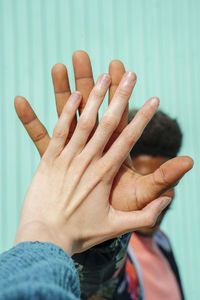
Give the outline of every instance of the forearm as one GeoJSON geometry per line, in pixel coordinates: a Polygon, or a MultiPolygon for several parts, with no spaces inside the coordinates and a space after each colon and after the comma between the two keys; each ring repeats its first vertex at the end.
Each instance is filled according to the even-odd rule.
{"type": "Polygon", "coordinates": [[[79,299],[80,292],[79,285],[78,276],[71,259],[62,249],[55,245],[50,243],[27,242],[25,243],[21,243],[6,252],[2,253],[0,256],[0,295],[2,299],[35,299],[36,296],[41,299],[47,299],[51,300],[58,299],[79,299]]]}
{"type": "Polygon", "coordinates": [[[117,284],[117,280],[112,280],[116,273],[118,272],[122,265],[127,252],[127,248],[130,237],[131,234],[126,234],[121,237],[105,242],[94,247],[82,253],[74,255],[73,258],[77,269],[79,273],[79,277],[81,286],[81,291],[83,299],[88,297],[96,293],[99,289],[101,285],[105,288],[108,283],[109,287],[109,290],[115,290],[117,284]]]}

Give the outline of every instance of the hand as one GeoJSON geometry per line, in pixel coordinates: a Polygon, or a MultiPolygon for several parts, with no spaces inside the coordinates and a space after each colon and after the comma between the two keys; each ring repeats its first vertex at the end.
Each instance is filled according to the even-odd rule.
{"type": "MultiPolygon", "coordinates": [[[[96,122],[97,114],[110,83],[109,75],[101,75],[91,93],[71,138],[67,144],[66,143],[75,114],[81,102],[81,95],[77,92],[73,93],[69,98],[55,127],[52,138],[41,160],[38,168],[29,188],[24,201],[19,225],[14,243],[29,241],[51,242],[61,247],[70,255],[88,249],[96,244],[125,233],[147,226],[152,226],[160,213],[169,203],[170,199],[166,197],[161,197],[148,204],[141,210],[130,212],[117,211],[110,203],[110,194],[113,181],[120,167],[131,149],[140,136],[143,130],[154,114],[159,104],[159,100],[155,98],[148,100],[137,114],[134,119],[121,133],[106,152],[105,147],[118,126],[126,107],[134,85],[135,79],[134,73],[129,72],[124,75],[106,112],[90,140],[88,140],[96,122]]],[[[134,183],[137,187],[137,179],[134,183]]],[[[138,189],[138,193],[143,192],[138,189]]]]}
{"type": "MultiPolygon", "coordinates": [[[[134,169],[131,163],[131,159],[128,155],[125,161],[116,176],[112,187],[111,198],[110,200],[114,208],[125,211],[130,211],[142,208],[149,202],[168,190],[191,168],[193,163],[191,159],[187,157],[179,157],[169,161],[161,166],[157,171],[152,174],[144,176],[139,175],[134,169]]],[[[17,98],[15,102],[16,111],[18,115],[36,146],[41,156],[43,155],[49,143],[50,139],[46,129],[37,118],[28,102],[23,98],[17,98]]],[[[87,54],[82,51],[77,51],[73,56],[73,62],[76,85],[76,89],[82,93],[83,97],[79,110],[80,114],[83,110],[89,95],[94,85],[90,60],[87,54]]],[[[52,70],[52,75],[54,86],[57,110],[59,117],[65,104],[71,93],[70,90],[67,70],[64,65],[58,64],[52,70]]],[[[114,61],[110,63],[109,71],[111,78],[111,84],[109,92],[109,104],[114,94],[125,71],[123,64],[119,61],[114,61]]],[[[107,148],[111,146],[113,142],[119,135],[127,124],[128,112],[128,104],[119,123],[109,142],[107,148]]],[[[76,128],[76,118],[74,118],[71,125],[67,143],[76,128]]],[[[135,76],[134,85],[136,80],[135,76]]]]}

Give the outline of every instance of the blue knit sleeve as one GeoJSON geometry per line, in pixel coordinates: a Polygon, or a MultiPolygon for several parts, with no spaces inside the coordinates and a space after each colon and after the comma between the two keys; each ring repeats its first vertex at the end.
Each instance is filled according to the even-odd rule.
{"type": "Polygon", "coordinates": [[[50,243],[28,242],[21,243],[0,255],[0,300],[6,300],[10,299],[14,300],[23,299],[35,300],[40,299],[55,300],[69,299],[75,300],[80,299],[80,294],[79,279],[72,260],[62,249],[55,245],[50,243]]]}

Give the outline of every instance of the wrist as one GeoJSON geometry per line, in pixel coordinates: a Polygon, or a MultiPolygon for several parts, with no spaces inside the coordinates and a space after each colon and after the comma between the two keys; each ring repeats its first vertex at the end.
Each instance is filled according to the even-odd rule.
{"type": "Polygon", "coordinates": [[[72,243],[69,238],[65,237],[67,238],[65,240],[59,239],[59,234],[57,235],[54,231],[50,229],[50,227],[45,224],[41,222],[29,222],[29,223],[21,225],[22,224],[19,225],[15,238],[14,245],[16,245],[23,242],[43,242],[52,243],[58,246],[64,250],[69,256],[72,256],[72,250],[73,248],[72,243]]]}

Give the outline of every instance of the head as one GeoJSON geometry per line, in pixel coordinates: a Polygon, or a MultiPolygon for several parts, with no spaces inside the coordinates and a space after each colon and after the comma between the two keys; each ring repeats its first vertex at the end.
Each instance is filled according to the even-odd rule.
{"type": "MultiPolygon", "coordinates": [[[[182,141],[182,133],[178,124],[176,120],[171,118],[167,115],[161,111],[157,111],[156,113],[145,129],[142,135],[133,148],[130,153],[134,166],[139,173],[143,175],[149,174],[153,172],[169,159],[176,157],[180,149],[182,141]]],[[[148,235],[152,235],[158,228],[169,207],[169,205],[161,214],[158,219],[154,227],[141,229],[140,233],[148,235]]],[[[133,119],[137,112],[137,110],[131,110],[129,114],[129,122],[133,119]]],[[[174,198],[174,188],[164,194],[173,198],[174,198]]]]}

